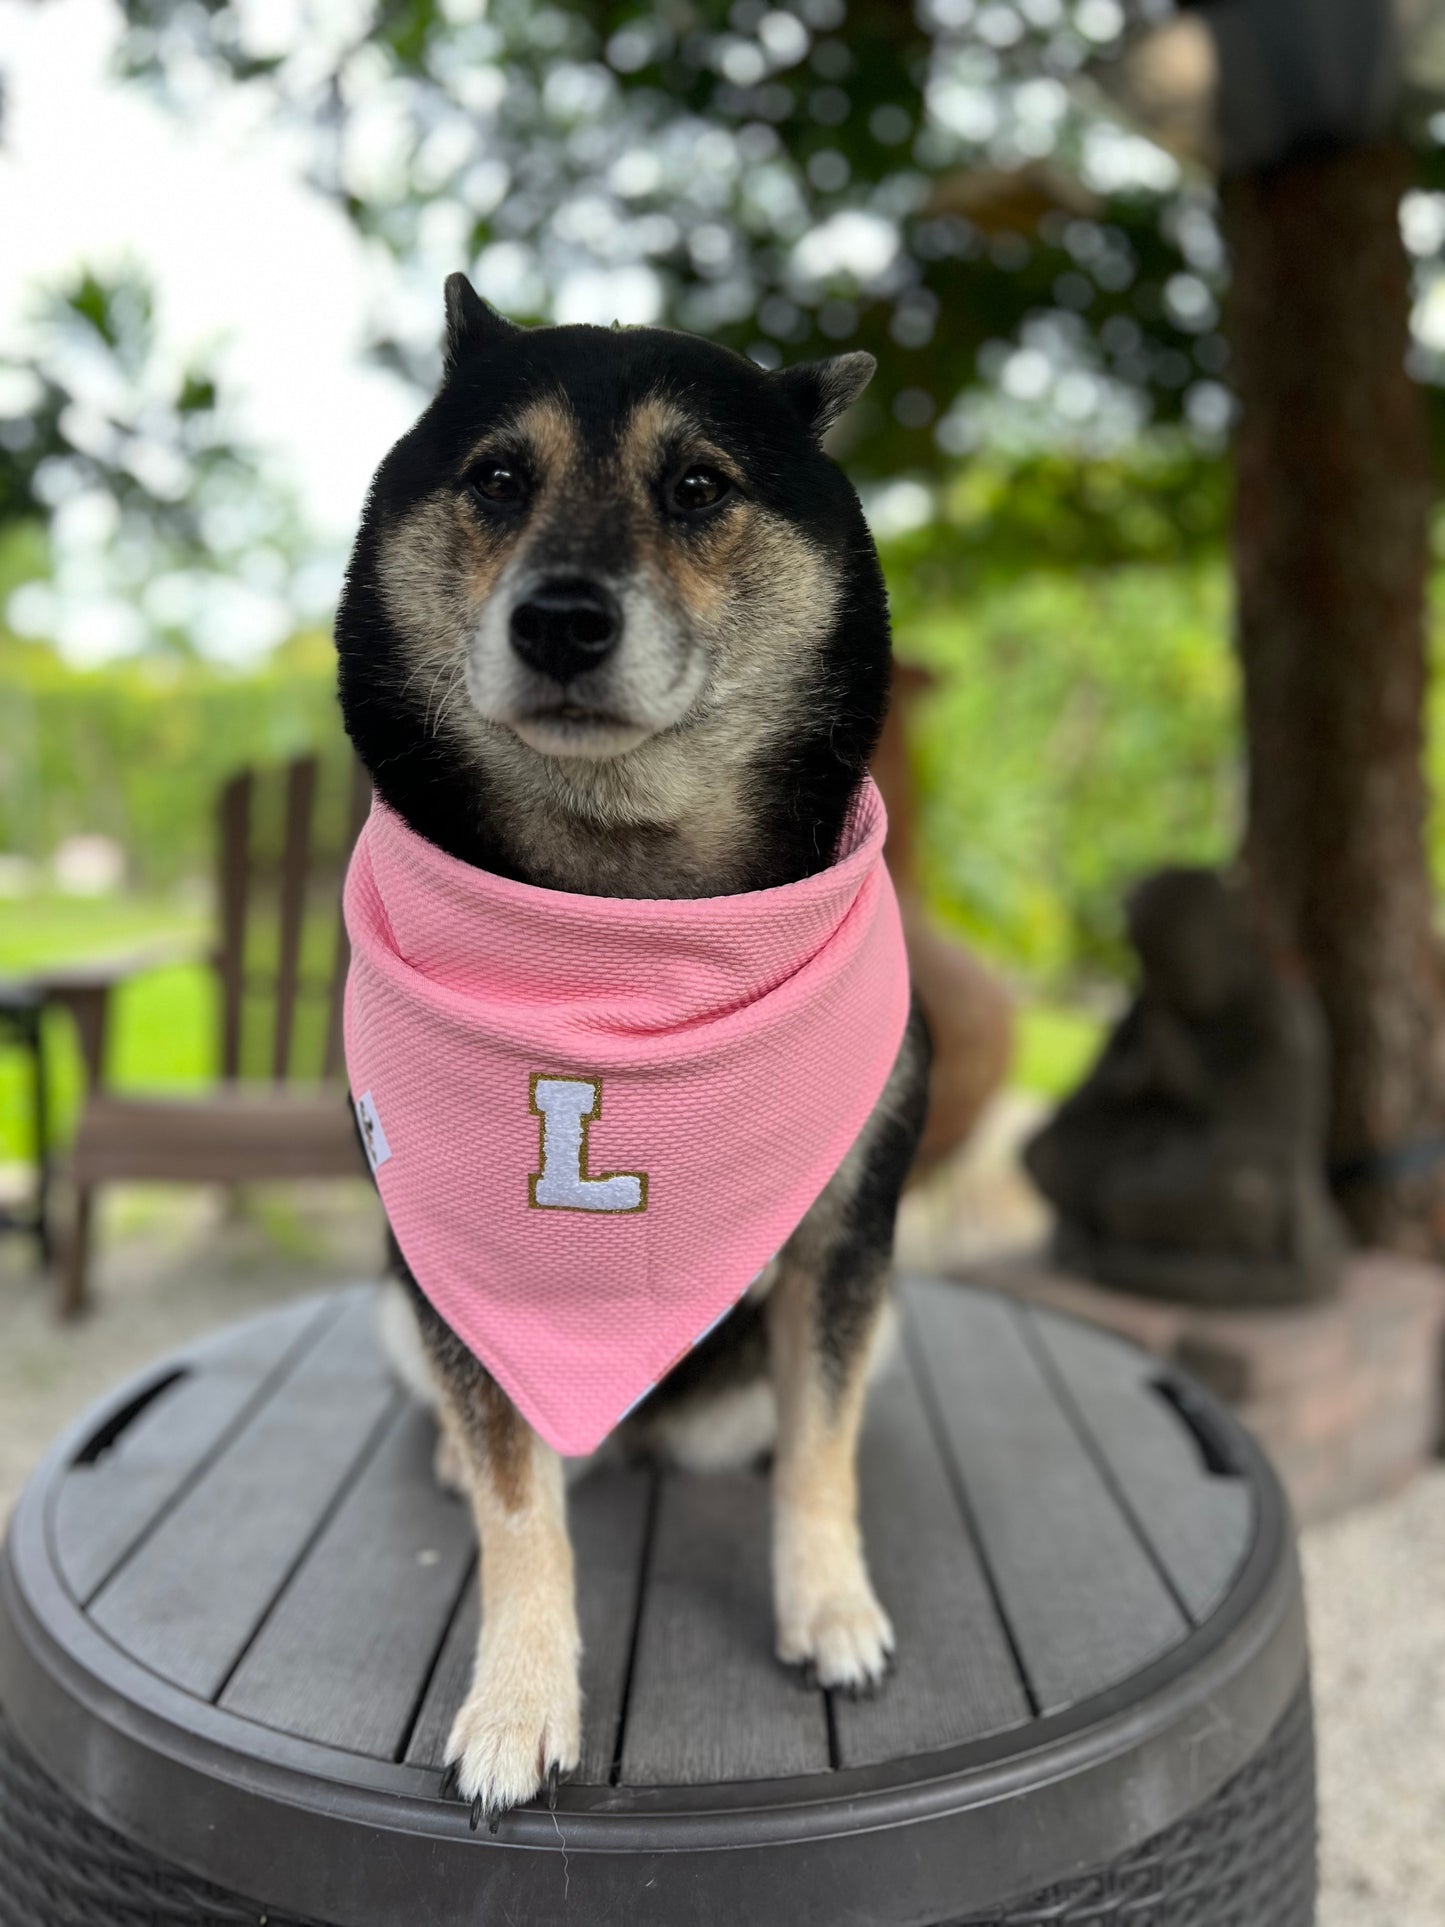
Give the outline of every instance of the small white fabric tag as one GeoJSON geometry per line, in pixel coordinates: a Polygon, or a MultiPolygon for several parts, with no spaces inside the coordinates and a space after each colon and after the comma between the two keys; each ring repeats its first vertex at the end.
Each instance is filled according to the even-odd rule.
{"type": "Polygon", "coordinates": [[[355,1100],[355,1110],[370,1167],[373,1173],[391,1157],[391,1151],[374,1103],[372,1093],[368,1090],[355,1100]]]}

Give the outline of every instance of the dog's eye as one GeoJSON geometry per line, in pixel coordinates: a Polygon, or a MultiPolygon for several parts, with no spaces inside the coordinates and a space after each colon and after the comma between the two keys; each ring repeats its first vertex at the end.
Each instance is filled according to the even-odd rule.
{"type": "Polygon", "coordinates": [[[684,515],[694,515],[718,506],[733,492],[732,482],[718,470],[703,464],[693,464],[686,468],[673,482],[668,492],[668,506],[672,512],[684,515]]]}
{"type": "Polygon", "coordinates": [[[526,498],[527,488],[525,476],[517,464],[498,459],[488,459],[478,463],[468,474],[467,486],[474,495],[491,505],[505,507],[519,506],[526,498]]]}

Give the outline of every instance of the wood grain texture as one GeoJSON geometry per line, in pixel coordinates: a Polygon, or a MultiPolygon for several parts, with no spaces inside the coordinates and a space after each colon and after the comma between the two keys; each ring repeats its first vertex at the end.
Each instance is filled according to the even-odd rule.
{"type": "Polygon", "coordinates": [[[623,1743],[621,1780],[630,1784],[700,1784],[822,1771],[829,1765],[826,1707],[821,1693],[806,1688],[776,1661],[769,1575],[769,1493],[766,1479],[751,1472],[702,1477],[668,1472],[661,1484],[623,1743]]]}
{"type": "Polygon", "coordinates": [[[335,1299],[319,1307],[314,1300],[247,1322],[226,1344],[211,1351],[150,1403],[97,1459],[71,1467],[59,1491],[55,1516],[55,1547],[60,1570],[77,1598],[88,1599],[257,1397],[262,1397],[271,1375],[287,1366],[334,1321],[340,1306],[335,1299]]]}
{"type": "Polygon", "coordinates": [[[468,1692],[475,1664],[479,1622],[479,1592],[475,1554],[424,1691],[403,1755],[409,1764],[440,1768],[444,1763],[446,1742],[455,1713],[468,1692]]]}
{"type": "Polygon", "coordinates": [[[216,964],[222,996],[221,1076],[229,1082],[239,1076],[245,972],[245,935],[250,895],[252,809],[255,790],[255,773],[245,769],[226,783],[217,800],[217,898],[220,932],[216,964]]]}
{"type": "Polygon", "coordinates": [[[209,1698],[218,1691],[379,1428],[401,1397],[380,1357],[374,1330],[374,1300],[368,1293],[347,1300],[335,1325],[247,1424],[224,1455],[205,1472],[94,1599],[91,1616],[120,1647],[195,1694],[209,1698]]]}
{"type": "Polygon", "coordinates": [[[384,1438],[273,1607],[220,1697],[221,1705],[267,1725],[388,1761],[400,1753],[463,1582],[474,1564],[474,1536],[467,1505],[437,1485],[432,1467],[436,1433],[431,1415],[410,1401],[399,1408],[384,1438]]]}
{"type": "Polygon", "coordinates": [[[1148,1538],[1195,1624],[1201,1623],[1223,1598],[1248,1549],[1255,1512],[1246,1480],[1210,1474],[1197,1443],[1176,1412],[1150,1389],[1159,1369],[1154,1360],[1112,1338],[1075,1322],[1023,1313],[1050,1360],[1140,1528],[1148,1538]]]}
{"type": "Polygon", "coordinates": [[[365,1160],[357,1139],[354,1117],[341,1087],[313,1090],[242,1085],[222,1085],[197,1098],[100,1094],[92,1096],[78,1125],[71,1161],[79,1182],[130,1181],[230,1183],[306,1177],[365,1177],[365,1160]]]}
{"type": "Polygon", "coordinates": [[[1132,1673],[1184,1638],[1188,1624],[1066,1414],[1060,1409],[1019,1325],[1020,1312],[1008,1304],[979,1296],[960,1306],[957,1286],[913,1279],[903,1289],[917,1360],[953,1458],[955,1475],[966,1493],[1005,1613],[1042,1712],[1056,1711],[1132,1673]]]}
{"type": "MultiPolygon", "coordinates": [[[[582,1644],[583,1740],[577,1783],[605,1785],[609,1779],[621,1712],[640,1582],[651,1475],[637,1469],[606,1467],[589,1474],[569,1493],[569,1519],[576,1563],[578,1617],[582,1644]]],[[[471,1683],[479,1621],[478,1590],[472,1577],[458,1603],[420,1707],[404,1756],[413,1764],[441,1766],[452,1720],[471,1683]]]]}
{"type": "MultiPolygon", "coordinates": [[[[1028,1724],[1030,1687],[1043,1711],[1055,1711],[1126,1676],[1172,1646],[1226,1593],[1253,1529],[1245,1483],[1211,1474],[1189,1428],[1150,1388],[1156,1364],[1106,1336],[951,1284],[910,1280],[901,1288],[906,1342],[874,1385],[860,1458],[863,1522],[872,1573],[900,1637],[897,1670],[875,1700],[827,1702],[774,1660],[768,1479],[756,1472],[703,1477],[612,1465],[584,1476],[568,1494],[583,1642],[584,1754],[578,1781],[607,1785],[618,1746],[624,1784],[704,1784],[826,1771],[832,1750],[840,1767],[870,1766],[1028,1724]]],[[[468,1507],[433,1483],[434,1421],[400,1396],[381,1357],[369,1292],[253,1320],[143,1409],[94,1460],[65,1474],[54,1513],[56,1545],[67,1576],[107,1635],[159,1673],[242,1716],[259,1752],[266,1725],[373,1757],[439,1767],[452,1716],[470,1684],[477,1630],[474,1538],[468,1507]]]]}
{"type": "Polygon", "coordinates": [[[580,1482],[568,1501],[577,1570],[578,1610],[582,1640],[583,1742],[579,1781],[605,1785],[611,1774],[618,1739],[634,1631],[640,1609],[645,1545],[655,1474],[617,1467],[598,1470],[580,1482]]]}
{"type": "Polygon", "coordinates": [[[839,1766],[863,1765],[960,1742],[1020,1723],[1031,1717],[1027,1695],[911,1371],[900,1348],[872,1386],[860,1457],[861,1508],[865,1547],[874,1584],[893,1622],[898,1643],[894,1668],[883,1691],[863,1701],[835,1696],[833,1709],[839,1766]]]}
{"type": "Polygon", "coordinates": [[[271,1072],[277,1083],[285,1079],[291,1069],[291,1048],[300,976],[301,954],[311,856],[312,826],[319,763],[314,757],[294,760],[286,770],[284,841],[280,869],[279,936],[271,1072]]]}

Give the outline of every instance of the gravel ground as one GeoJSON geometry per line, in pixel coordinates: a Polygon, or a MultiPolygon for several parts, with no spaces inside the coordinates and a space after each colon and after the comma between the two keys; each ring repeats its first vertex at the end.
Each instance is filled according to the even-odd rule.
{"type": "Polygon", "coordinates": [[[1322,1819],[1320,1927],[1440,1927],[1445,1920],[1445,1467],[1436,1467],[1398,1496],[1310,1530],[1302,1540],[1318,1717],[1322,1819]]]}
{"type": "MultiPolygon", "coordinates": [[[[1445,1466],[1399,1496],[1308,1532],[1301,1544],[1313,1641],[1322,1803],[1322,1896],[1319,1927],[1441,1927],[1445,1920],[1445,1466]]],[[[380,1220],[370,1188],[360,1183],[258,1193],[238,1209],[213,1196],[137,1190],[106,1199],[93,1313],[69,1329],[54,1324],[47,1294],[18,1239],[0,1240],[0,1519],[8,1512],[31,1464],[59,1427],[111,1384],[192,1335],[328,1283],[375,1275],[381,1244],[380,1220]]],[[[899,1254],[910,1264],[975,1255],[1037,1235],[1038,1208],[1012,1168],[1011,1149],[1033,1112],[1020,1102],[996,1114],[963,1165],[940,1173],[907,1204],[899,1254]]]]}

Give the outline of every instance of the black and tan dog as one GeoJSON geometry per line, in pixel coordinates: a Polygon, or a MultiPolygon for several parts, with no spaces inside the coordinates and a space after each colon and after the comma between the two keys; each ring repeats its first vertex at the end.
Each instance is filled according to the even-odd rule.
{"type": "MultiPolygon", "coordinates": [[[[872,358],[857,352],[775,373],[686,334],[650,329],[520,328],[503,321],[459,274],[448,281],[446,370],[438,396],[378,469],[350,565],[337,627],[345,724],[382,797],[421,835],[462,861],[539,886],[609,896],[698,898],[786,884],[827,867],[885,715],[891,654],[884,581],[857,497],[819,440],[870,379],[872,358]]],[[[885,1674],[894,1636],[867,1573],[857,1522],[855,1458],[867,1367],[884,1319],[897,1198],[923,1122],[927,1041],[916,1010],[883,1096],[843,1164],[742,1306],[660,1386],[625,1428],[630,1438],[694,1464],[722,1464],[774,1449],[777,1652],[830,1688],[865,1689],[885,1674]]],[[[526,1800],[579,1758],[578,1636],[561,1464],[407,1279],[453,1475],[470,1496],[482,1545],[482,1625],[474,1682],[449,1738],[455,1785],[477,1819],[526,1800]]]]}

